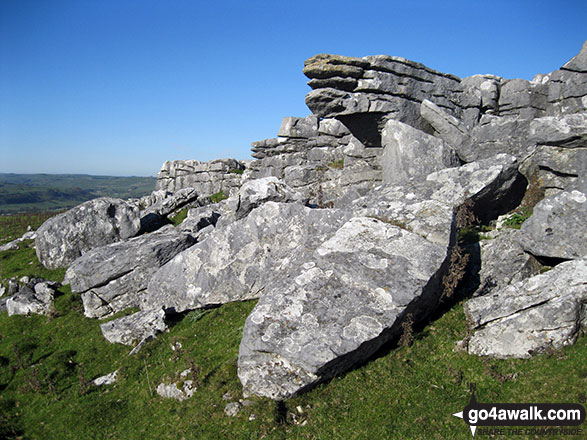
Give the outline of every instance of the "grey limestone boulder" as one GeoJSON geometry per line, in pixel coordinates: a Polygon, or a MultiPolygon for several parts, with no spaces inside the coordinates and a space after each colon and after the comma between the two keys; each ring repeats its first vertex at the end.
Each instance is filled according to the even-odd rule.
{"type": "Polygon", "coordinates": [[[245,395],[256,394],[276,399],[288,398],[307,387],[346,369],[370,355],[399,331],[401,321],[410,313],[418,314],[437,301],[436,293],[447,251],[446,246],[434,243],[397,226],[368,217],[357,217],[350,220],[329,239],[318,247],[310,259],[296,260],[286,273],[270,284],[246,322],[239,351],[238,373],[245,395]]]}
{"type": "Polygon", "coordinates": [[[389,120],[385,125],[382,135],[382,145],[384,149],[382,158],[383,182],[389,184],[398,184],[416,177],[423,177],[435,171],[460,165],[460,162],[454,150],[441,139],[427,134],[399,121],[389,120]]]}
{"type": "Polygon", "coordinates": [[[66,281],[70,283],[72,292],[81,294],[84,306],[84,315],[91,318],[102,318],[123,310],[130,307],[139,306],[151,276],[162,266],[179,253],[193,245],[196,241],[191,234],[178,232],[172,226],[168,226],[159,231],[94,249],[86,253],[76,260],[68,269],[66,273],[66,281]]]}
{"type": "Polygon", "coordinates": [[[125,345],[132,345],[136,342],[144,341],[154,337],[159,333],[168,330],[164,320],[166,313],[162,310],[152,310],[150,311],[143,311],[107,322],[100,325],[103,336],[111,343],[119,343],[125,345]]]}
{"type": "Polygon", "coordinates": [[[556,117],[550,116],[535,119],[530,122],[528,135],[531,141],[538,145],[545,145],[569,147],[587,147],[587,112],[578,113],[556,117]]]}
{"type": "Polygon", "coordinates": [[[576,259],[587,255],[587,224],[585,220],[587,216],[587,195],[583,192],[575,190],[564,192],[544,199],[535,206],[532,216],[522,224],[520,242],[526,251],[536,256],[560,259],[576,259]]]}
{"type": "Polygon", "coordinates": [[[285,203],[267,202],[251,212],[247,217],[211,231],[205,240],[179,254],[157,271],[150,281],[141,309],[146,310],[162,307],[178,312],[236,301],[258,298],[262,294],[269,279],[274,276],[279,276],[281,270],[289,265],[293,255],[315,248],[348,219],[351,214],[329,209],[311,209],[296,203],[285,203]]]}
{"type": "Polygon", "coordinates": [[[587,40],[583,44],[579,54],[574,57],[569,61],[561,67],[561,70],[566,70],[576,72],[587,73],[587,40]]]}
{"type": "Polygon", "coordinates": [[[548,272],[513,284],[491,294],[469,300],[465,305],[465,312],[473,333],[465,345],[469,353],[500,358],[526,358],[541,352],[573,344],[582,328],[586,327],[587,319],[585,305],[587,298],[587,262],[584,258],[559,264],[548,272]]]}
{"type": "Polygon", "coordinates": [[[135,205],[119,199],[107,198],[99,198],[84,203],[66,212],[49,219],[37,230],[35,244],[38,259],[45,267],[50,268],[66,267],[89,250],[135,236],[140,231],[140,219],[139,208],[135,205]]]}

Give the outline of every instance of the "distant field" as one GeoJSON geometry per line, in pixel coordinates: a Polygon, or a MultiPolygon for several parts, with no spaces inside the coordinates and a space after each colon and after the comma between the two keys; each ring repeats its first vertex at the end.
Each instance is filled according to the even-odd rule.
{"type": "Polygon", "coordinates": [[[0,173],[0,215],[29,212],[41,212],[67,209],[94,198],[106,196],[122,198],[135,198],[148,194],[154,190],[156,177],[123,177],[68,174],[8,174],[0,173]]]}

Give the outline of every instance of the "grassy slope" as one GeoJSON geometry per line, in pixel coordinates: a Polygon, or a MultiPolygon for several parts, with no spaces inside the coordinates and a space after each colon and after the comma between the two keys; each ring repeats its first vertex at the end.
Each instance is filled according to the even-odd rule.
{"type": "MultiPolygon", "coordinates": [[[[587,344],[584,336],[573,346],[549,355],[542,355],[530,360],[492,360],[452,352],[453,344],[467,334],[461,303],[416,334],[416,341],[411,347],[389,348],[369,363],[280,405],[267,399],[255,399],[256,405],[243,409],[235,419],[225,416],[223,395],[228,392],[235,400],[242,397],[236,371],[238,348],[243,324],[255,301],[229,304],[213,310],[191,312],[133,357],[128,356],[129,347],[107,343],[101,335],[98,321],[84,318],[79,297],[63,287],[56,301],[56,316],[7,317],[6,313],[0,313],[0,437],[17,437],[40,439],[114,438],[119,439],[335,439],[391,438],[398,439],[470,439],[471,435],[464,422],[450,415],[462,410],[469,399],[469,382],[477,383],[479,400],[483,402],[577,402],[584,395],[587,383],[587,344]],[[160,398],[153,391],[158,383],[174,379],[193,363],[197,367],[200,386],[194,397],[182,403],[160,398]],[[88,386],[87,380],[117,370],[121,372],[118,384],[100,388],[88,386]],[[181,352],[173,352],[169,346],[177,342],[182,344],[181,352]]],[[[27,265],[33,255],[25,245],[22,250],[0,253],[3,278],[28,271],[58,279],[62,279],[63,271],[47,272],[35,264],[27,265]]]]}
{"type": "Polygon", "coordinates": [[[66,209],[93,198],[104,196],[127,198],[139,197],[150,193],[154,189],[156,178],[152,177],[122,177],[82,175],[22,174],[0,174],[0,214],[37,211],[66,209]]]}

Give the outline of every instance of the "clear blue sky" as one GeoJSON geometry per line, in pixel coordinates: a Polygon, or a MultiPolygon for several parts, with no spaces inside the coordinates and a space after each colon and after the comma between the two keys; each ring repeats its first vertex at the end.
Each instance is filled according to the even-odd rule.
{"type": "Polygon", "coordinates": [[[463,77],[478,73],[492,73],[508,78],[532,78],[534,74],[554,71],[578,52],[587,36],[587,1],[477,1],[356,1],[301,1],[62,0],[0,0],[0,172],[35,173],[78,173],[124,175],[155,175],[165,160],[178,159],[209,160],[222,157],[250,158],[250,142],[275,136],[283,116],[308,116],[303,96],[310,90],[302,73],[303,60],[320,52],[354,56],[388,54],[415,60],[435,69],[463,77]]]}

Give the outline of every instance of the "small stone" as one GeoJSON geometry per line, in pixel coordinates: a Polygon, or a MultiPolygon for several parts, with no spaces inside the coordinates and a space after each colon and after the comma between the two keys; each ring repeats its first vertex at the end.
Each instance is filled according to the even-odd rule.
{"type": "Polygon", "coordinates": [[[117,381],[118,370],[103,376],[97,378],[92,381],[93,385],[97,386],[110,385],[116,383],[117,381]]]}
{"type": "Polygon", "coordinates": [[[224,412],[227,416],[234,417],[240,412],[241,408],[241,404],[237,402],[231,402],[226,405],[224,412]]]}

